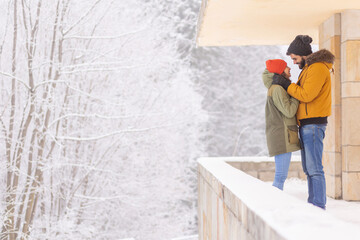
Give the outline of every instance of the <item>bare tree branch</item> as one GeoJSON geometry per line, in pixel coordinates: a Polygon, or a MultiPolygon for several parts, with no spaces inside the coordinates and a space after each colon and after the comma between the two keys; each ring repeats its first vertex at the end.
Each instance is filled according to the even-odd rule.
{"type": "Polygon", "coordinates": [[[97,5],[97,4],[101,2],[103,0],[98,0],[88,9],[89,10],[85,12],[84,15],[79,18],[78,21],[77,21],[71,26],[66,30],[63,33],[64,36],[68,34],[71,30],[77,26],[82,20],[86,18],[97,5]]]}

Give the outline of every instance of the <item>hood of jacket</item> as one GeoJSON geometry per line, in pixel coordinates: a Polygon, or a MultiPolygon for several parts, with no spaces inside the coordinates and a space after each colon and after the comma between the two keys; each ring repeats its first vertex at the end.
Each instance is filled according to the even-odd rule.
{"type": "Polygon", "coordinates": [[[274,73],[269,72],[267,69],[265,69],[262,75],[263,82],[265,87],[268,89],[271,87],[273,79],[274,73]]]}
{"type": "Polygon", "coordinates": [[[306,64],[309,66],[315,63],[321,62],[324,63],[330,69],[332,68],[334,63],[335,57],[331,52],[325,49],[322,49],[308,56],[306,60],[306,64]]]}

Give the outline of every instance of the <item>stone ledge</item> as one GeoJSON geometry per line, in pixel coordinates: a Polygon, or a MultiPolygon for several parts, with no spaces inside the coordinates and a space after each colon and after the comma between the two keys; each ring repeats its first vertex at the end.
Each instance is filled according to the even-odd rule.
{"type": "MultiPolygon", "coordinates": [[[[234,167],[246,173],[263,181],[273,181],[275,173],[275,163],[273,157],[235,157],[231,158],[224,158],[224,161],[234,167]],[[249,159],[254,159],[254,161],[249,161],[249,159]]],[[[303,173],[300,156],[294,155],[296,156],[292,156],[288,174],[288,178],[298,178],[306,180],[306,175],[303,173]]]]}
{"type": "Polygon", "coordinates": [[[206,239],[210,240],[221,239],[221,240],[236,239],[254,240],[259,239],[287,239],[291,240],[304,239],[358,239],[360,231],[356,225],[339,220],[320,209],[285,193],[233,167],[227,163],[230,159],[214,158],[203,158],[198,160],[199,196],[198,201],[199,233],[199,239],[206,239]]]}

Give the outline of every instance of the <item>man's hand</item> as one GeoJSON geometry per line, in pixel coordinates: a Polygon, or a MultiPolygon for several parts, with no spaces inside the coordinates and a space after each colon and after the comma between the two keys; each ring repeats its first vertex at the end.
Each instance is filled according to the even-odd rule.
{"type": "Polygon", "coordinates": [[[276,74],[274,74],[273,79],[273,80],[272,84],[276,84],[281,86],[287,91],[288,88],[291,83],[291,81],[280,75],[276,74]]]}

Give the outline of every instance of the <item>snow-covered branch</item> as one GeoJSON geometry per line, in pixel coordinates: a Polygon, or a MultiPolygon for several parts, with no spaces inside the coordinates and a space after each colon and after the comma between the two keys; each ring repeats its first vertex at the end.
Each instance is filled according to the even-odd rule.
{"type": "Polygon", "coordinates": [[[12,75],[12,74],[1,71],[0,70],[0,74],[11,78],[16,80],[18,82],[25,86],[28,90],[31,90],[30,86],[23,80],[17,77],[12,75]]]}
{"type": "Polygon", "coordinates": [[[149,30],[145,28],[143,29],[141,29],[129,32],[114,36],[74,36],[68,36],[64,37],[64,40],[73,39],[77,39],[94,40],[112,40],[135,34],[149,30]]]}
{"type": "Polygon", "coordinates": [[[68,88],[83,95],[95,100],[96,100],[106,103],[110,105],[117,106],[123,106],[123,104],[119,104],[109,101],[108,101],[100,96],[94,96],[91,94],[82,90],[71,86],[70,84],[66,83],[65,83],[68,88]]]}
{"type": "Polygon", "coordinates": [[[143,117],[154,116],[158,116],[166,114],[164,113],[151,113],[143,114],[129,115],[119,116],[113,115],[115,116],[109,116],[98,114],[84,114],[70,113],[72,114],[67,114],[60,117],[54,120],[49,124],[49,128],[56,123],[64,119],[72,117],[87,118],[97,118],[110,120],[123,119],[138,118],[143,117]]]}
{"type": "Polygon", "coordinates": [[[157,129],[166,128],[171,126],[175,126],[177,124],[172,124],[170,125],[166,125],[151,127],[147,128],[129,129],[116,131],[106,134],[96,136],[92,137],[80,137],[60,136],[56,136],[55,138],[59,140],[81,141],[94,141],[120,134],[129,133],[134,133],[145,132],[157,129]]]}
{"type": "Polygon", "coordinates": [[[50,84],[66,83],[68,83],[71,81],[63,80],[49,80],[47,81],[43,81],[39,83],[34,86],[34,90],[35,90],[39,87],[43,85],[50,84]]]}
{"type": "Polygon", "coordinates": [[[94,9],[102,0],[97,0],[81,17],[66,30],[64,30],[63,35],[65,36],[74,28],[90,14],[94,9]]]}
{"type": "Polygon", "coordinates": [[[70,71],[61,71],[60,74],[70,74],[81,73],[98,72],[109,72],[118,71],[126,69],[131,69],[145,67],[149,65],[147,64],[140,64],[136,65],[128,66],[112,67],[112,68],[107,67],[97,68],[81,69],[70,71]]]}

